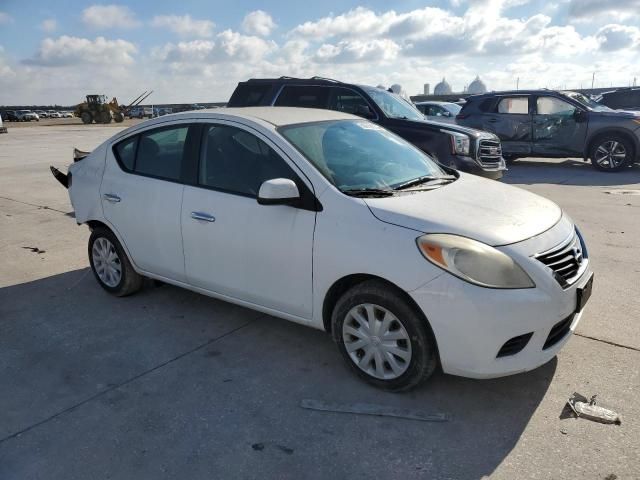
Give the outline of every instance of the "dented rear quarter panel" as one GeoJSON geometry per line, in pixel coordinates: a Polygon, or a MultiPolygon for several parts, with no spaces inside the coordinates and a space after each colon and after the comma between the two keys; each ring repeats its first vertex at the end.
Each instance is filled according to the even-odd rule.
{"type": "Polygon", "coordinates": [[[100,198],[100,187],[105,167],[107,141],[98,147],[89,155],[80,161],[73,164],[68,168],[72,176],[72,182],[69,192],[71,202],[75,212],[76,220],[79,223],[85,223],[90,220],[103,220],[103,215],[102,206],[100,198]]]}

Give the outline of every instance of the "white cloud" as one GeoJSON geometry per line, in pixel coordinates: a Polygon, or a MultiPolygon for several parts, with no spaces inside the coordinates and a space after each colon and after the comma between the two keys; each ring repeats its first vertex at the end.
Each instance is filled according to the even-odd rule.
{"type": "Polygon", "coordinates": [[[616,24],[608,24],[597,31],[596,37],[601,49],[608,52],[631,48],[637,48],[640,44],[640,29],[635,26],[628,26],[616,24]]]}
{"type": "Polygon", "coordinates": [[[124,40],[108,40],[103,37],[97,37],[94,41],[87,39],[63,35],[55,39],[47,38],[43,40],[35,56],[24,61],[25,64],[52,67],[92,64],[111,65],[129,65],[135,62],[132,55],[138,51],[133,44],[124,40]]]}
{"type": "Polygon", "coordinates": [[[40,28],[45,32],[50,33],[54,32],[57,28],[57,23],[56,19],[50,18],[52,19],[46,19],[41,23],[40,28]]]}
{"type": "Polygon", "coordinates": [[[374,40],[365,41],[355,40],[342,41],[335,45],[329,44],[325,44],[321,45],[314,57],[316,61],[323,63],[330,62],[328,63],[379,62],[383,62],[395,59],[401,47],[392,40],[388,39],[374,40]]]}
{"type": "Polygon", "coordinates": [[[614,2],[603,0],[570,0],[568,14],[570,18],[585,22],[598,22],[602,23],[603,18],[607,21],[615,20],[620,21],[636,16],[640,15],[640,0],[617,0],[614,2]]]}
{"type": "Polygon", "coordinates": [[[184,37],[202,37],[207,38],[212,36],[215,27],[215,23],[209,20],[198,20],[194,19],[189,15],[180,16],[176,15],[162,15],[160,16],[155,16],[152,20],[151,25],[155,27],[165,27],[177,34],[184,37]]]}
{"type": "Polygon", "coordinates": [[[82,15],[82,20],[88,27],[96,29],[106,29],[133,28],[139,26],[140,22],[135,17],[135,15],[131,9],[125,6],[115,5],[93,5],[83,10],[82,15]]]}
{"type": "Polygon", "coordinates": [[[8,14],[5,12],[0,11],[0,25],[11,23],[13,22],[13,18],[8,14]]]}
{"type": "Polygon", "coordinates": [[[249,13],[245,16],[242,25],[243,30],[250,35],[269,36],[276,27],[277,25],[269,14],[261,10],[257,10],[249,13]]]}

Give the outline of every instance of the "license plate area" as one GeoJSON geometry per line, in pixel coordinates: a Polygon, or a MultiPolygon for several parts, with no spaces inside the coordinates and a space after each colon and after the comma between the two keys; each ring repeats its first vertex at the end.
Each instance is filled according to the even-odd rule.
{"type": "Polygon", "coordinates": [[[588,301],[592,293],[594,275],[592,274],[588,281],[583,287],[576,290],[577,294],[577,299],[575,313],[579,313],[584,307],[588,301]]]}

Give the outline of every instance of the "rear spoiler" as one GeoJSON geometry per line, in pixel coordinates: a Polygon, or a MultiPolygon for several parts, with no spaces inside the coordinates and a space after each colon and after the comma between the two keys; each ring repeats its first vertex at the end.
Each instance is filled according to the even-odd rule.
{"type": "MultiPolygon", "coordinates": [[[[62,172],[54,166],[50,166],[51,173],[58,182],[68,189],[70,185],[71,179],[71,174],[66,174],[62,172]]],[[[78,162],[88,156],[91,152],[82,151],[74,147],[73,156],[74,162],[78,162]]]]}

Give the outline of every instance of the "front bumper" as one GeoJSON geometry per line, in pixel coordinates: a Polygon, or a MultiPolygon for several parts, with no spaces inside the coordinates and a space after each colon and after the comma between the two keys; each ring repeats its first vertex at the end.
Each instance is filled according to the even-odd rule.
{"type": "Polygon", "coordinates": [[[503,160],[498,168],[488,168],[481,165],[475,160],[473,158],[459,155],[454,156],[455,167],[457,170],[494,180],[500,180],[504,175],[504,173],[507,169],[504,160],[503,160]]]}
{"type": "Polygon", "coordinates": [[[574,225],[567,219],[563,219],[557,226],[539,236],[510,246],[499,247],[524,266],[536,284],[536,288],[505,290],[478,287],[445,273],[419,288],[408,293],[423,311],[431,326],[437,342],[443,372],[473,378],[493,378],[532,370],[550,361],[570,338],[581,318],[584,309],[576,313],[578,289],[582,289],[592,276],[591,266],[588,262],[581,276],[570,286],[563,289],[546,266],[531,257],[531,252],[537,252],[560,243],[574,225]],[[506,356],[497,356],[508,340],[532,334],[523,349],[506,356]],[[558,336],[558,325],[565,325],[558,336]],[[544,345],[551,337],[552,345],[544,345]]]}

